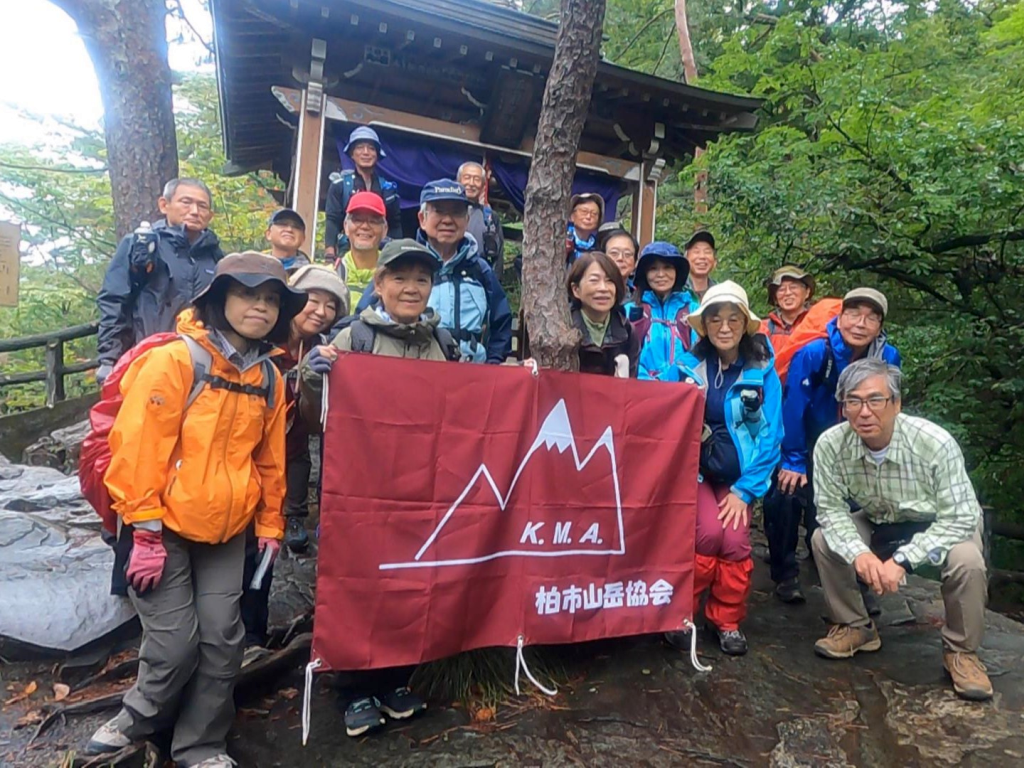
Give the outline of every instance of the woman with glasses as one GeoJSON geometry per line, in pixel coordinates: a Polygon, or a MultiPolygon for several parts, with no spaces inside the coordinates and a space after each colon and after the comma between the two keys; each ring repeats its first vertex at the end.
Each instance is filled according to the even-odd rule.
{"type": "MultiPolygon", "coordinates": [[[[745,655],[748,643],[739,626],[745,617],[753,567],[749,531],[752,504],[765,494],[779,459],[781,435],[781,386],[774,370],[770,343],[759,332],[760,320],[750,311],[745,290],[731,280],[709,287],[699,307],[687,319],[700,339],[694,348],[662,376],[662,381],[682,381],[699,387],[706,394],[697,494],[694,605],[699,605],[702,593],[708,591],[705,613],[709,629],[716,633],[721,650],[728,655],[745,655]]],[[[689,633],[671,632],[665,637],[675,647],[689,647],[689,633]]]]}

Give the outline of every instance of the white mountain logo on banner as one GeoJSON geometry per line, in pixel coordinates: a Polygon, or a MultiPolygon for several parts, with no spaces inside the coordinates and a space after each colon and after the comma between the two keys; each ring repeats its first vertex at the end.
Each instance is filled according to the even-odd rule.
{"type": "Polygon", "coordinates": [[[441,567],[475,564],[506,557],[558,557],[588,555],[621,555],[625,553],[625,537],[618,471],[612,428],[607,427],[589,453],[581,460],[564,401],[560,399],[544,420],[537,436],[521,461],[506,492],[502,493],[486,463],[482,463],[411,561],[380,564],[380,570],[441,567]],[[493,552],[467,552],[464,556],[441,559],[431,556],[450,521],[483,477],[501,513],[505,512],[520,479],[532,460],[540,461],[550,459],[552,448],[561,456],[570,449],[577,476],[587,468],[599,453],[606,452],[610,462],[610,478],[613,497],[606,506],[614,509],[614,521],[607,525],[596,522],[585,523],[582,535],[572,527],[576,521],[564,519],[524,520],[524,528],[515,527],[515,546],[502,546],[493,552]]]}

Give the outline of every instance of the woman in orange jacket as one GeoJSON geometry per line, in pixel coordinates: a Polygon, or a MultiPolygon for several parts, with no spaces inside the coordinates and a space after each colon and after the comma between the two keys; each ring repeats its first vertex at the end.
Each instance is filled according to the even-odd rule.
{"type": "Polygon", "coordinates": [[[124,399],[110,434],[111,462],[104,479],[122,523],[132,526],[133,545],[126,572],[130,595],[143,627],[138,679],[124,698],[122,712],[95,732],[86,749],[87,754],[111,753],[159,731],[173,729],[172,756],[177,764],[197,768],[227,768],[235,764],[226,754],[226,737],[234,716],[233,691],[242,656],[244,631],[240,613],[246,527],[254,520],[261,551],[278,552],[284,528],[282,509],[285,486],[285,401],[282,377],[269,358],[279,352],[274,345],[287,340],[291,319],[306,306],[307,294],[289,288],[280,261],[257,252],[231,254],[218,263],[212,284],[195,296],[193,313],[183,313],[177,328],[182,339],[151,348],[132,363],[119,384],[124,399]]]}

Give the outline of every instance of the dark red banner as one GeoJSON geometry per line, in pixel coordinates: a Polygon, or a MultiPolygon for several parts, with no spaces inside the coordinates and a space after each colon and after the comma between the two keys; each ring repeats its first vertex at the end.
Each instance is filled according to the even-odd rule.
{"type": "Polygon", "coordinates": [[[697,470],[704,397],[695,387],[546,371],[534,375],[526,368],[413,361],[347,354],[334,367],[329,381],[313,655],[324,669],[362,669],[419,663],[483,646],[505,646],[567,643],[675,629],[692,616],[693,562],[697,470]]]}

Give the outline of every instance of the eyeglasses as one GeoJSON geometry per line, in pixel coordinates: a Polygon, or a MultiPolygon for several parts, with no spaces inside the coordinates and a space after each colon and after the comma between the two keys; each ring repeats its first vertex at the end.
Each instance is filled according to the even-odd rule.
{"type": "Polygon", "coordinates": [[[859,413],[866,404],[871,411],[877,413],[882,411],[892,399],[892,397],[883,397],[879,395],[870,397],[865,399],[854,397],[845,398],[842,402],[844,410],[853,413],[859,413]]]}
{"type": "Polygon", "coordinates": [[[869,328],[881,327],[882,319],[875,313],[870,311],[867,313],[861,313],[857,308],[849,309],[843,311],[843,316],[848,322],[855,323],[859,322],[869,328]]]}

